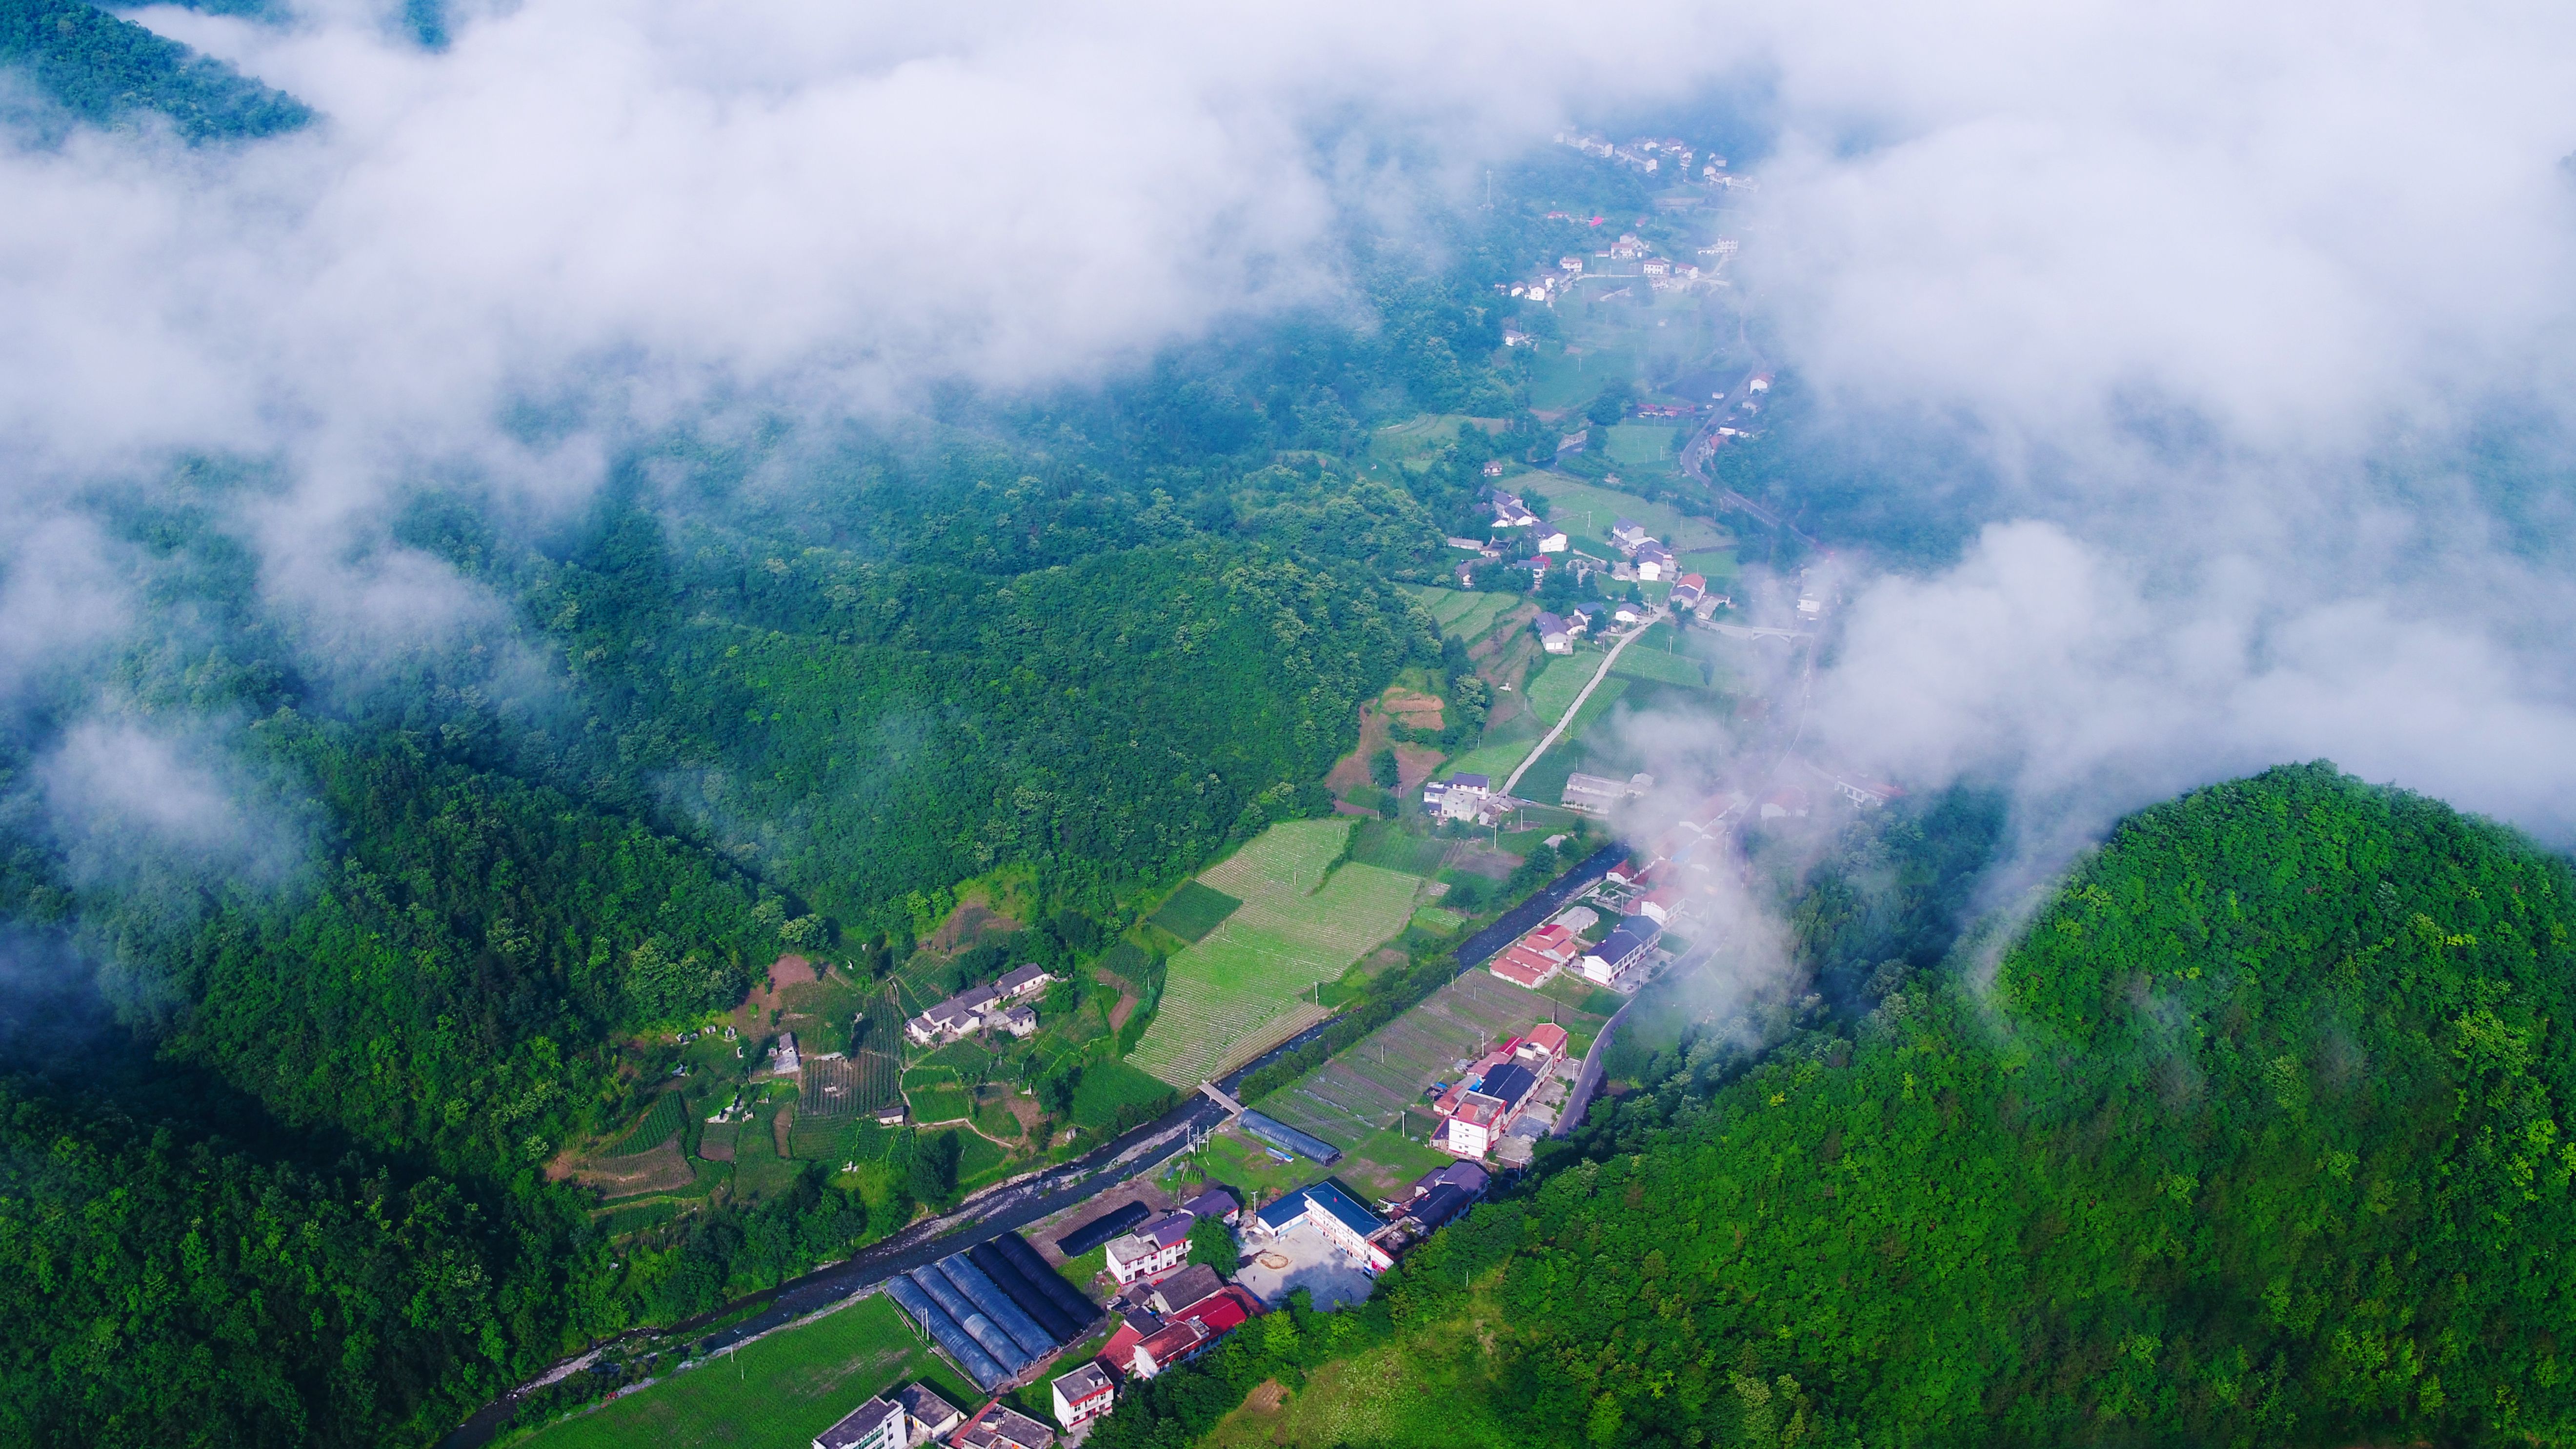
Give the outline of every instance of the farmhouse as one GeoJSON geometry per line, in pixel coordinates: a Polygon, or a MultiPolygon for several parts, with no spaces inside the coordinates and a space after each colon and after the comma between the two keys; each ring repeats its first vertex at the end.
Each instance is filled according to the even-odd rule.
{"type": "MultiPolygon", "coordinates": [[[[1139,1318],[1158,1325],[1138,1339],[1128,1351],[1128,1370],[1137,1378],[1150,1380],[1172,1366],[1198,1356],[1260,1311],[1258,1300],[1242,1288],[1229,1285],[1186,1306],[1167,1319],[1146,1311],[1130,1315],[1129,1324],[1137,1327],[1139,1318]]],[[[1124,1328],[1109,1343],[1113,1349],[1128,1329],[1124,1328]]]]}
{"type": "Polygon", "coordinates": [[[1542,612],[1533,620],[1533,627],[1540,639],[1544,652],[1551,654],[1570,654],[1572,645],[1571,638],[1565,619],[1555,614],[1542,612]]]}
{"type": "Polygon", "coordinates": [[[999,1027],[1016,1038],[1024,1038],[1034,1035],[1039,1025],[1035,1009],[1025,1005],[1018,1005],[1007,1009],[991,1019],[991,1024],[999,1027]]]}
{"type": "Polygon", "coordinates": [[[1176,1211],[1157,1218],[1110,1242],[1106,1249],[1107,1266],[1114,1279],[1123,1286],[1175,1268],[1186,1257],[1189,1231],[1196,1219],[1187,1211],[1176,1211]]]}
{"type": "Polygon", "coordinates": [[[919,1045],[930,1046],[956,1040],[980,1028],[999,996],[991,986],[979,986],[935,1004],[907,1023],[906,1034],[919,1045]]]}
{"type": "Polygon", "coordinates": [[[1538,536],[1536,543],[1537,550],[1541,553],[1559,553],[1567,551],[1570,541],[1567,535],[1560,531],[1544,532],[1538,536]]]}
{"type": "Polygon", "coordinates": [[[915,1446],[948,1436],[964,1422],[963,1410],[949,1402],[928,1384],[916,1382],[897,1389],[892,1396],[904,1409],[909,1442],[915,1446]]]}
{"type": "Polygon", "coordinates": [[[1533,526],[1537,521],[1536,516],[1518,496],[1496,490],[1491,500],[1495,528],[1515,528],[1533,526]]]}
{"type": "Polygon", "coordinates": [[[1060,1425],[1068,1431],[1109,1412],[1115,1401],[1115,1379],[1095,1361],[1051,1381],[1054,1414],[1060,1425]]]}
{"type": "Polygon", "coordinates": [[[1051,1449],[1056,1441],[1055,1431],[1005,1406],[997,1398],[967,1421],[948,1441],[958,1449],[1051,1449]]]}
{"type": "Polygon", "coordinates": [[[1231,1226],[1238,1222],[1242,1204],[1232,1191],[1222,1186],[1211,1186],[1182,1205],[1183,1209],[1197,1218],[1215,1218],[1231,1226]]]}
{"type": "Polygon", "coordinates": [[[1699,573],[1684,573],[1678,578],[1670,597],[1675,608],[1684,609],[1695,607],[1706,593],[1706,578],[1699,573]]]}
{"type": "Polygon", "coordinates": [[[1462,772],[1445,781],[1426,782],[1422,799],[1424,806],[1445,820],[1473,820],[1479,817],[1490,797],[1492,783],[1487,775],[1462,772]]]}
{"type": "Polygon", "coordinates": [[[1025,965],[1014,970],[993,983],[993,988],[1000,1000],[1008,1001],[1021,999],[1040,992],[1056,978],[1037,965],[1025,965]]]}
{"type": "Polygon", "coordinates": [[[1609,541],[1624,552],[1632,552],[1642,544],[1651,541],[1651,537],[1642,525],[1624,518],[1615,521],[1609,535],[1609,541]]]}
{"type": "Polygon", "coordinates": [[[1676,562],[1674,556],[1661,544],[1650,539],[1638,547],[1633,558],[1638,577],[1644,581],[1660,581],[1675,572],[1676,562]]]}
{"type": "Polygon", "coordinates": [[[909,1440],[904,1410],[897,1404],[873,1396],[811,1441],[814,1449],[904,1449],[909,1440]]]}

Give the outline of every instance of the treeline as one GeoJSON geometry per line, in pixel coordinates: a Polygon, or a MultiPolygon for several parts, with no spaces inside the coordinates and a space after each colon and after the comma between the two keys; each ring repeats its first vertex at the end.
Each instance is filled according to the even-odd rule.
{"type": "Polygon", "coordinates": [[[2554,1442],[2576,1426],[2576,1393],[2561,1356],[2576,1304],[2558,1246],[2576,1224],[2576,1153],[2563,1148],[2576,1051],[2553,1025],[2576,1007],[2576,871],[2509,832],[2318,766],[2280,769],[2143,812],[2121,826],[1999,954],[1990,987],[1962,963],[1902,983],[1850,1035],[1811,1031],[1744,1076],[1703,1087],[1676,1058],[1682,1106],[1642,1139],[1604,1130],[1534,1189],[1436,1237],[1380,1289],[1402,1343],[1371,1362],[1377,1379],[1443,1384],[1436,1439],[1464,1443],[1487,1427],[1529,1443],[1712,1444],[2554,1442]]]}
{"type": "Polygon", "coordinates": [[[181,135],[195,141],[261,137],[300,128],[314,119],[311,110],[298,100],[83,0],[0,0],[0,66],[24,68],[42,91],[78,118],[96,124],[114,124],[146,110],[164,115],[181,135]]]}

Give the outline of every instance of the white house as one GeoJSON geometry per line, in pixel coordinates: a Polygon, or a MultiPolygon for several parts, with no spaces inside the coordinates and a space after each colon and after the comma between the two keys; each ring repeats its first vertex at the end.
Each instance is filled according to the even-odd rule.
{"type": "Polygon", "coordinates": [[[1569,536],[1559,530],[1540,534],[1535,545],[1540,553],[1556,553],[1568,551],[1569,543],[1569,536]]]}
{"type": "Polygon", "coordinates": [[[1633,559],[1639,579],[1645,581],[1660,581],[1670,576],[1675,568],[1675,557],[1659,543],[1649,540],[1638,548],[1633,559]]]}
{"type": "Polygon", "coordinates": [[[1176,1211],[1142,1225],[1135,1230],[1112,1240],[1106,1247],[1107,1266],[1114,1279],[1123,1286],[1175,1268],[1187,1257],[1189,1231],[1196,1219],[1187,1211],[1176,1211]]]}
{"type": "Polygon", "coordinates": [[[1614,523],[1609,535],[1610,542],[1624,551],[1632,551],[1644,543],[1652,541],[1651,537],[1642,525],[1627,519],[1618,519],[1614,523]]]}
{"type": "Polygon", "coordinates": [[[1545,653],[1562,655],[1571,653],[1571,637],[1565,620],[1556,614],[1544,612],[1536,616],[1533,626],[1540,638],[1545,653]]]}
{"type": "Polygon", "coordinates": [[[907,1436],[911,1445],[921,1446],[943,1439],[954,1432],[964,1421],[964,1411],[946,1400],[926,1383],[915,1382],[896,1389],[891,1397],[904,1409],[907,1426],[907,1436]]]}
{"type": "Polygon", "coordinates": [[[884,1399],[872,1397],[811,1441],[814,1449],[906,1449],[909,1439],[903,1407],[884,1399]]]}
{"type": "Polygon", "coordinates": [[[1115,1380],[1096,1362],[1092,1362],[1054,1380],[1051,1385],[1054,1412],[1059,1424],[1068,1431],[1109,1412],[1115,1401],[1115,1380]]]}
{"type": "Polygon", "coordinates": [[[1474,820],[1480,815],[1490,795],[1491,785],[1489,777],[1481,774],[1461,773],[1448,780],[1426,782],[1422,799],[1424,805],[1445,820],[1474,820]]]}

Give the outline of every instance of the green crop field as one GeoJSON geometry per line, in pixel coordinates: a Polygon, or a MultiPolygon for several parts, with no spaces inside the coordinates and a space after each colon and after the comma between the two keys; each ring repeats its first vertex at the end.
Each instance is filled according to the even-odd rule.
{"type": "Polygon", "coordinates": [[[1631,465],[1670,464],[1676,455],[1679,440],[1688,436],[1684,428],[1634,423],[1624,423],[1608,428],[1608,456],[1616,462],[1631,465]]]}
{"type": "Polygon", "coordinates": [[[1552,728],[1562,717],[1575,698],[1600,668],[1601,655],[1587,651],[1550,658],[1544,670],[1526,684],[1526,697],[1534,717],[1540,721],[1542,728],[1552,728]]]}
{"type": "Polygon", "coordinates": [[[961,1152],[958,1174],[961,1189],[970,1191],[1006,1176],[1006,1149],[976,1132],[960,1130],[961,1152]]]}
{"type": "Polygon", "coordinates": [[[1521,595],[1503,592],[1465,591],[1419,585],[1399,585],[1406,594],[1430,610],[1443,633],[1472,643],[1492,626],[1495,619],[1519,602],[1521,595]]]}
{"type": "Polygon", "coordinates": [[[1343,853],[1354,822],[1342,819],[1281,823],[1199,878],[1243,900],[1243,905],[1217,931],[1170,958],[1160,1010],[1131,1058],[1136,1066],[1175,1086],[1191,1087],[1229,1060],[1239,1060],[1322,1015],[1321,1008],[1298,999],[1311,988],[1334,979],[1369,950],[1400,932],[1411,917],[1420,878],[1352,860],[1325,873],[1343,853]]]}
{"type": "Polygon", "coordinates": [[[1412,834],[1395,823],[1383,821],[1362,821],[1350,851],[1352,860],[1407,874],[1428,877],[1438,869],[1447,852],[1449,843],[1433,836],[1412,834]]]}
{"type": "Polygon", "coordinates": [[[1151,917],[1152,923],[1185,941],[1197,942],[1216,928],[1243,903],[1238,899],[1194,880],[1184,883],[1151,917]]]}
{"type": "Polygon", "coordinates": [[[1453,934],[1465,924],[1467,917],[1456,911],[1429,905],[1417,911],[1412,919],[1412,926],[1433,935],[1444,936],[1453,934]]]}
{"type": "Polygon", "coordinates": [[[1173,1091],[1171,1085],[1121,1060],[1084,1066],[1077,1085],[1072,1112],[1073,1122],[1093,1132],[1104,1130],[1124,1106],[1155,1103],[1173,1091]]]}
{"type": "Polygon", "coordinates": [[[627,1449],[644,1443],[674,1449],[724,1445],[728,1449],[801,1449],[864,1400],[913,1379],[927,1379],[954,1403],[973,1405],[982,1401],[880,1293],[803,1325],[783,1330],[574,1418],[541,1429],[519,1443],[535,1449],[627,1449]]]}
{"type": "Polygon", "coordinates": [[[608,1148],[602,1155],[619,1156],[643,1152],[659,1145],[682,1128],[685,1113],[682,1093],[666,1092],[659,1096],[641,1121],[622,1139],[608,1148]]]}
{"type": "Polygon", "coordinates": [[[1311,892],[1323,883],[1325,872],[1345,851],[1353,822],[1345,817],[1284,822],[1273,826],[1197,878],[1199,882],[1249,903],[1259,898],[1311,892]]]}
{"type": "Polygon", "coordinates": [[[936,1087],[911,1091],[907,1094],[914,1122],[935,1123],[965,1119],[970,1115],[971,1101],[961,1088],[936,1087]]]}
{"type": "Polygon", "coordinates": [[[1707,681],[1702,665],[1694,658],[1649,648],[1644,640],[1622,653],[1613,670],[1614,675],[1704,689],[1707,681]]]}

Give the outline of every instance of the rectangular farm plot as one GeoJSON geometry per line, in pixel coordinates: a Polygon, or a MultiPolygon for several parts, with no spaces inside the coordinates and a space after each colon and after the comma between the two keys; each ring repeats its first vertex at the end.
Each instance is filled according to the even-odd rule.
{"type": "Polygon", "coordinates": [[[1419,877],[1353,861],[1327,871],[1347,843],[1352,821],[1288,822],[1273,828],[1200,878],[1244,902],[1216,931],[1171,958],[1158,1014],[1131,1058],[1134,1065],[1167,1083],[1188,1088],[1324,1016],[1322,1008],[1300,997],[1339,976],[1365,953],[1404,930],[1422,883],[1419,877]]]}
{"type": "Polygon", "coordinates": [[[1193,880],[1182,885],[1150,918],[1152,923],[1185,941],[1194,942],[1202,939],[1242,905],[1239,899],[1193,880]]]}
{"type": "Polygon", "coordinates": [[[1651,648],[1647,642],[1642,640],[1624,651],[1612,669],[1619,676],[1698,689],[1706,687],[1708,681],[1702,665],[1694,658],[1651,648]]]}

